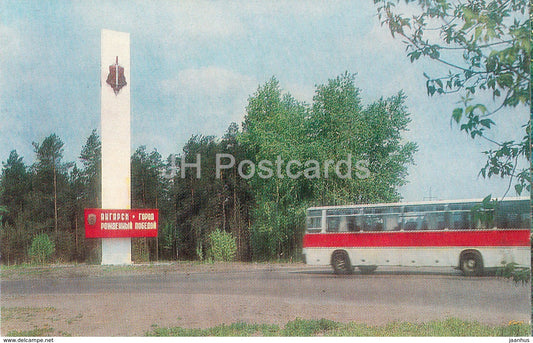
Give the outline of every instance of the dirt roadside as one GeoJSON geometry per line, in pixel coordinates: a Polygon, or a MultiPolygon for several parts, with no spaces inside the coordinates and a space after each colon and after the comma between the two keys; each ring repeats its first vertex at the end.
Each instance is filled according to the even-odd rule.
{"type": "Polygon", "coordinates": [[[183,262],[165,264],[116,267],[85,265],[61,265],[50,267],[7,268],[2,270],[1,315],[1,334],[5,335],[13,331],[41,330],[41,335],[104,336],[142,336],[154,326],[171,327],[203,328],[239,322],[284,325],[295,318],[314,319],[325,318],[342,322],[354,321],[371,325],[379,325],[394,321],[422,322],[453,317],[497,325],[506,324],[513,320],[530,322],[529,286],[517,286],[508,281],[493,277],[481,278],[466,278],[447,269],[443,272],[412,271],[400,272],[382,271],[370,276],[358,274],[344,277],[334,276],[329,269],[308,267],[300,263],[227,263],[207,264],[183,262]]]}
{"type": "MultiPolygon", "coordinates": [[[[29,295],[1,294],[0,332],[2,336],[14,331],[39,333],[40,335],[63,336],[142,336],[155,325],[164,326],[176,326],[205,328],[223,323],[244,322],[255,323],[258,316],[270,323],[285,324],[287,316],[278,315],[282,312],[265,305],[264,299],[260,296],[231,296],[212,294],[179,294],[179,290],[173,295],[156,293],[148,294],[123,294],[110,289],[109,291],[87,294],[33,294],[29,295]],[[268,311],[277,315],[264,315],[268,311]]],[[[77,264],[61,264],[46,266],[2,267],[1,274],[1,281],[26,281],[37,287],[42,280],[104,280],[124,277],[143,279],[153,277],[187,276],[193,274],[207,275],[214,273],[266,272],[296,269],[304,267],[302,263],[219,263],[173,262],[172,263],[138,264],[127,266],[108,266],[77,264]]]]}
{"type": "Polygon", "coordinates": [[[212,263],[188,262],[163,262],[159,263],[141,263],[128,266],[109,266],[78,264],[58,264],[43,266],[1,266],[0,275],[1,280],[24,280],[47,278],[72,278],[95,277],[107,277],[129,275],[137,275],[141,276],[150,275],[157,275],[173,273],[197,273],[220,272],[255,270],[262,270],[285,269],[303,267],[303,263],[244,263],[238,262],[226,263],[222,262],[212,263]]]}

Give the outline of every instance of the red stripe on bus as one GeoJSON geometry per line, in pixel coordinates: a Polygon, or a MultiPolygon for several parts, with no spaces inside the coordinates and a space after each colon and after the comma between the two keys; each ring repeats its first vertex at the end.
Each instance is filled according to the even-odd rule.
{"type": "Polygon", "coordinates": [[[468,231],[451,231],[411,232],[407,231],[391,232],[371,232],[349,233],[313,233],[305,235],[303,241],[303,248],[322,247],[326,248],[337,247],[453,247],[484,246],[488,247],[505,246],[530,246],[530,230],[470,230],[468,231]]]}

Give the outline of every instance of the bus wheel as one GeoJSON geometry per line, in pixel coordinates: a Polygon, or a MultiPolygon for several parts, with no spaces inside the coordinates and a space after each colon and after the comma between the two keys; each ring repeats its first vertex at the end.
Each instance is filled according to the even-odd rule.
{"type": "Polygon", "coordinates": [[[346,252],[344,251],[337,251],[333,253],[332,258],[332,264],[335,274],[351,274],[352,272],[352,267],[348,256],[346,252]]]}
{"type": "Polygon", "coordinates": [[[460,267],[462,271],[465,276],[483,276],[483,264],[481,256],[476,252],[469,252],[462,255],[460,262],[460,267]]]}
{"type": "Polygon", "coordinates": [[[362,274],[370,274],[374,272],[377,268],[377,266],[359,266],[358,268],[362,274]]]}

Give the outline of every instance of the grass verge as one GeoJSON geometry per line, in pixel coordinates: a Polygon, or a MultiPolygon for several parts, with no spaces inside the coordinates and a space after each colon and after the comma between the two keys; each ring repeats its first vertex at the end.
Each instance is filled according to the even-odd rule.
{"type": "Polygon", "coordinates": [[[35,328],[31,330],[15,330],[8,332],[6,336],[11,337],[39,337],[50,336],[54,336],[53,334],[55,330],[52,328],[48,327],[45,327],[41,328],[35,328]]]}
{"type": "Polygon", "coordinates": [[[179,336],[183,337],[214,336],[222,337],[233,336],[279,336],[283,337],[298,336],[302,337],[321,336],[413,336],[502,336],[506,337],[529,336],[531,330],[531,326],[522,322],[512,321],[506,325],[494,326],[452,318],[443,320],[433,321],[425,323],[395,322],[380,326],[372,326],[356,323],[340,323],[325,319],[313,320],[296,319],[287,323],[283,328],[276,325],[260,324],[234,323],[230,325],[221,325],[205,329],[191,329],[179,327],[161,328],[154,326],[151,331],[146,332],[146,336],[179,336]]]}
{"type": "Polygon", "coordinates": [[[9,320],[13,319],[24,320],[26,321],[34,317],[39,313],[51,312],[55,312],[57,310],[53,307],[1,307],[0,310],[2,320],[9,320]]]}

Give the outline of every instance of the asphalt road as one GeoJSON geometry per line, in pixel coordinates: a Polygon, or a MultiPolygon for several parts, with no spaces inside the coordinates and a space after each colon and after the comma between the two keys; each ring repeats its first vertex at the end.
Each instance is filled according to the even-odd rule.
{"type": "Polygon", "coordinates": [[[375,325],[393,321],[424,321],[453,317],[493,324],[506,324],[512,320],[530,322],[530,285],[518,285],[510,281],[494,277],[465,277],[451,269],[380,269],[371,275],[356,274],[336,277],[330,270],[306,267],[277,267],[268,266],[218,272],[194,271],[123,275],[3,280],[1,284],[2,308],[23,307],[53,308],[53,312],[18,319],[14,316],[2,321],[2,333],[30,325],[37,327],[48,325],[68,333],[82,336],[141,335],[153,325],[166,326],[205,327],[236,322],[283,324],[296,318],[318,319],[323,318],[344,322],[355,321],[375,325]]]}

